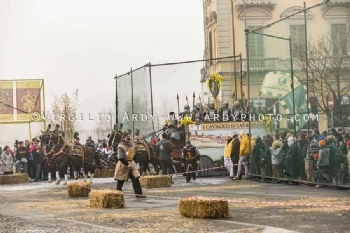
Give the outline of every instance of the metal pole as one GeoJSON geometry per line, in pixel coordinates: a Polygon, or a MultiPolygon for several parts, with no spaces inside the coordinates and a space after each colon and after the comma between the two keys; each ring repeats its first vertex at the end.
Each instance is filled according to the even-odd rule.
{"type": "MultiPolygon", "coordinates": [[[[46,109],[45,104],[46,106],[45,101],[45,90],[44,86],[45,88],[44,82],[44,78],[42,81],[42,86],[43,92],[42,90],[43,100],[43,106],[44,114],[46,114],[46,109]]],[[[47,127],[46,124],[46,120],[44,120],[44,130],[45,132],[47,127]]]]}
{"type": "Polygon", "coordinates": [[[332,130],[334,127],[334,119],[333,110],[331,110],[331,119],[332,120],[331,123],[332,121],[331,126],[332,130]]]}
{"type": "MultiPolygon", "coordinates": [[[[233,42],[232,40],[233,44],[233,56],[237,55],[236,54],[235,38],[235,34],[234,17],[234,5],[233,1],[235,0],[231,0],[232,19],[232,32],[233,42]]],[[[236,57],[234,57],[234,79],[235,91],[235,95],[237,95],[237,80],[236,63],[236,57]]]]}
{"type": "MultiPolygon", "coordinates": [[[[304,15],[305,33],[305,66],[306,84],[306,103],[307,115],[309,115],[309,70],[308,62],[307,39],[307,30],[306,11],[306,4],[304,0],[304,15]]],[[[310,120],[308,120],[307,123],[307,152],[306,156],[308,161],[309,161],[310,153],[310,120]]],[[[308,170],[308,174],[307,174],[310,180],[311,174],[311,165],[312,164],[308,163],[309,168],[308,170]]]]}
{"type": "MultiPolygon", "coordinates": [[[[292,48],[292,44],[291,35],[289,38],[290,55],[290,59],[291,73],[291,83],[292,95],[293,101],[292,99],[293,107],[293,114],[295,117],[295,100],[294,83],[294,76],[293,65],[292,48]]],[[[294,118],[294,135],[296,135],[296,121],[294,118]]]]}
{"type": "MultiPolygon", "coordinates": [[[[247,29],[245,30],[246,38],[246,51],[247,69],[247,73],[246,71],[247,79],[247,102],[250,101],[250,83],[249,66],[249,46],[247,42],[249,37],[249,30],[247,29]]],[[[252,137],[251,130],[251,123],[250,114],[248,114],[249,120],[248,125],[249,123],[249,133],[250,137],[252,137]]],[[[249,147],[251,150],[251,141],[249,138],[249,147]]],[[[248,152],[251,153],[251,152],[252,151],[248,152]]],[[[248,110],[250,113],[249,109],[248,110]]],[[[250,109],[250,106],[249,107],[250,109]]]]}
{"type": "Polygon", "coordinates": [[[244,4],[244,11],[245,15],[244,13],[245,27],[245,31],[247,29],[247,25],[246,16],[246,1],[244,0],[242,0],[244,4]]]}
{"type": "MultiPolygon", "coordinates": [[[[131,95],[132,109],[132,114],[134,114],[134,103],[133,96],[134,98],[133,93],[133,73],[132,75],[133,71],[131,67],[131,73],[130,71],[131,77],[131,93],[132,97],[131,95]]],[[[134,139],[134,120],[132,120],[132,135],[134,139]]]]}
{"type": "MultiPolygon", "coordinates": [[[[241,96],[242,103],[243,105],[243,76],[242,61],[242,54],[240,54],[240,77],[241,75],[240,80],[240,84],[241,94],[240,92],[241,96]]],[[[236,94],[236,100],[237,102],[238,95],[236,92],[235,96],[236,94]]]]}
{"type": "Polygon", "coordinates": [[[151,66],[151,62],[149,62],[149,72],[150,84],[151,100],[151,107],[152,123],[152,128],[154,131],[154,125],[153,116],[154,118],[153,113],[154,115],[153,106],[153,94],[152,81],[152,77],[151,66]]]}
{"type": "MultiPolygon", "coordinates": [[[[115,76],[116,84],[115,82],[116,88],[116,95],[115,99],[116,97],[115,104],[116,118],[116,122],[117,126],[119,124],[118,111],[118,83],[117,79],[118,81],[118,77],[117,75],[115,76]]],[[[113,130],[113,127],[112,128],[113,130]]]]}
{"type": "Polygon", "coordinates": [[[31,122],[29,122],[29,136],[30,140],[32,140],[31,127],[31,122]]]}

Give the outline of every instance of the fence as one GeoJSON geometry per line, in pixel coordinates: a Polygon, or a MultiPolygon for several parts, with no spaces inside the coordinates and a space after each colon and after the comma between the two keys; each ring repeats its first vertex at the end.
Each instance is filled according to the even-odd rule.
{"type": "Polygon", "coordinates": [[[116,77],[116,106],[118,118],[118,124],[122,122],[124,130],[132,130],[133,135],[138,128],[143,136],[147,134],[153,129],[157,130],[161,129],[170,112],[177,114],[184,111],[183,107],[187,104],[192,110],[197,102],[205,106],[213,100],[218,108],[223,101],[228,101],[232,105],[235,100],[241,101],[241,98],[236,98],[242,95],[240,91],[243,84],[241,77],[242,61],[241,56],[231,56],[216,59],[198,60],[159,64],[153,64],[149,63],[137,69],[132,69],[127,73],[116,77]],[[215,97],[211,94],[207,87],[206,79],[210,73],[218,72],[220,70],[223,77],[221,84],[221,93],[218,88],[215,97]],[[208,69],[202,68],[211,66],[208,69]],[[202,72],[207,69],[207,73],[202,72]],[[235,76],[234,70],[237,72],[235,76]],[[236,86],[239,86],[238,91],[236,86]]]}

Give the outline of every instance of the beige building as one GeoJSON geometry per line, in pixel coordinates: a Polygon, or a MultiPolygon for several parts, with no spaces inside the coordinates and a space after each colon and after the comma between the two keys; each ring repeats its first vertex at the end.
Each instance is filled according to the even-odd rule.
{"type": "MultiPolygon", "coordinates": [[[[252,30],[272,23],[295,13],[303,9],[304,0],[203,0],[205,43],[205,59],[213,59],[242,54],[242,83],[239,58],[234,62],[233,58],[228,59],[209,61],[202,70],[202,82],[206,80],[211,73],[216,72],[222,76],[223,80],[221,89],[219,99],[229,100],[230,102],[241,99],[242,89],[245,97],[243,99],[247,98],[248,89],[247,78],[246,45],[245,29],[252,30]]],[[[277,97],[259,95],[259,93],[265,74],[272,71],[281,71],[290,72],[290,50],[289,41],[249,33],[249,57],[250,99],[255,101],[259,99],[268,108],[278,101],[277,97]]],[[[331,2],[307,11],[307,36],[308,42],[325,34],[337,34],[341,30],[345,30],[350,14],[350,0],[331,0],[331,2]]],[[[300,13],[260,31],[265,34],[286,38],[291,37],[292,47],[305,45],[305,33],[304,14],[300,13]]],[[[306,0],[306,8],[323,2],[323,0],[306,0]]],[[[327,121],[319,124],[320,130],[327,130],[327,121]]],[[[294,61],[294,73],[301,70],[294,61]]],[[[203,83],[203,93],[210,93],[204,83],[203,83]]],[[[292,49],[293,60],[298,57],[292,49]]],[[[283,112],[282,106],[278,106],[279,111],[283,112]]]]}

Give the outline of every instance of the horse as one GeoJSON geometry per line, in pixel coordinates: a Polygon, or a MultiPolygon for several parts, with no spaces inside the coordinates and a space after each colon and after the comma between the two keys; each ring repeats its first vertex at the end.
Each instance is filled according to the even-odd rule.
{"type": "Polygon", "coordinates": [[[149,166],[150,162],[153,165],[156,175],[158,175],[160,171],[160,162],[159,157],[156,157],[155,148],[156,145],[152,145],[149,143],[144,139],[140,140],[142,141],[136,141],[137,152],[136,157],[136,162],[139,163],[139,169],[140,175],[147,172],[151,173],[149,166]]]}
{"type": "MultiPolygon", "coordinates": [[[[95,168],[98,167],[101,169],[101,165],[100,158],[96,151],[89,147],[83,146],[78,145],[74,146],[67,145],[62,138],[62,136],[51,135],[51,141],[54,145],[51,150],[47,155],[51,161],[56,170],[56,176],[58,176],[56,180],[56,184],[59,184],[61,180],[59,175],[59,171],[61,174],[65,174],[65,180],[64,185],[68,184],[67,183],[67,170],[69,163],[76,167],[81,166],[83,167],[84,183],[87,178],[87,172],[90,177],[90,182],[92,182],[95,168]]],[[[74,176],[77,180],[77,171],[74,171],[74,176]]]]}

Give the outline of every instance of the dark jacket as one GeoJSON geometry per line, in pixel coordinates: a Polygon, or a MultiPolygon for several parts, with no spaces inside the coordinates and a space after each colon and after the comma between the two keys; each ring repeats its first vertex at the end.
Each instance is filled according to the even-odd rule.
{"type": "Polygon", "coordinates": [[[305,159],[307,154],[307,149],[308,145],[307,140],[304,139],[299,142],[298,154],[299,158],[301,158],[305,159]]]}
{"type": "Polygon", "coordinates": [[[253,153],[252,151],[253,157],[255,157],[261,159],[262,152],[263,154],[265,150],[265,147],[262,141],[260,140],[262,139],[256,141],[256,145],[254,146],[253,153]]]}
{"type": "Polygon", "coordinates": [[[40,150],[34,151],[32,152],[34,160],[34,165],[41,163],[42,163],[43,160],[42,155],[42,150],[38,149],[40,150]]]}
{"type": "Polygon", "coordinates": [[[25,158],[27,158],[28,154],[28,150],[24,145],[23,147],[19,147],[16,151],[16,160],[21,160],[25,158]]]}
{"type": "Polygon", "coordinates": [[[297,144],[298,143],[294,143],[294,144],[290,146],[287,150],[286,157],[286,159],[290,160],[291,159],[297,159],[298,157],[298,152],[299,148],[297,144]]]}
{"type": "Polygon", "coordinates": [[[330,148],[326,147],[321,147],[320,151],[319,152],[319,158],[317,162],[317,167],[325,166],[329,166],[330,164],[329,165],[330,159],[330,148]]]}
{"type": "Polygon", "coordinates": [[[159,158],[162,162],[162,160],[167,160],[171,159],[171,155],[172,149],[171,144],[166,140],[162,140],[157,144],[159,151],[159,158]]]}
{"type": "Polygon", "coordinates": [[[239,159],[240,145],[240,140],[239,142],[238,138],[235,138],[232,145],[231,158],[232,162],[234,163],[238,163],[239,159]]]}

